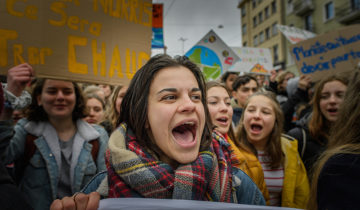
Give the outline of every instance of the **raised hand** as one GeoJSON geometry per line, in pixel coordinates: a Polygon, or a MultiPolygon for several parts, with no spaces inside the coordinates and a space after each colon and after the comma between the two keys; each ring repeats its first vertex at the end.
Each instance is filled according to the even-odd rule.
{"type": "Polygon", "coordinates": [[[18,65],[8,70],[7,79],[7,90],[9,91],[16,96],[20,96],[22,92],[25,88],[27,83],[31,81],[31,79],[34,75],[34,72],[32,67],[27,63],[23,63],[23,64],[18,65]]]}

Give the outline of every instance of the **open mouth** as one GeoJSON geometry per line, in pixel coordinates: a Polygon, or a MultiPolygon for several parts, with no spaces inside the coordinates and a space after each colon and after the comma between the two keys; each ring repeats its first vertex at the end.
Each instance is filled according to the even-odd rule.
{"type": "Polygon", "coordinates": [[[195,143],[195,141],[197,125],[194,121],[190,121],[182,123],[181,124],[175,127],[172,131],[173,137],[174,135],[175,140],[179,145],[184,146],[192,146],[193,143],[195,143]]]}
{"type": "Polygon", "coordinates": [[[226,125],[227,125],[228,119],[227,117],[222,117],[220,118],[215,119],[221,124],[226,125]]]}
{"type": "Polygon", "coordinates": [[[263,127],[262,125],[258,124],[251,124],[250,127],[252,132],[255,133],[260,133],[262,131],[263,127]]]}
{"type": "Polygon", "coordinates": [[[337,108],[331,108],[326,110],[331,114],[332,115],[333,115],[337,114],[338,110],[337,108]]]}

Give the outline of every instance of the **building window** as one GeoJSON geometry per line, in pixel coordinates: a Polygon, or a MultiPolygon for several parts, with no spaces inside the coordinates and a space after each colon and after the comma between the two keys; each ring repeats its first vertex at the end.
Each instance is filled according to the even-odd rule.
{"type": "Polygon", "coordinates": [[[247,26],[248,25],[244,24],[242,26],[242,33],[243,35],[247,33],[247,26]]]}
{"type": "Polygon", "coordinates": [[[291,14],[293,11],[293,1],[291,0],[287,0],[287,5],[286,10],[287,14],[291,14]]]}
{"type": "Polygon", "coordinates": [[[270,28],[269,27],[265,29],[265,37],[267,41],[270,37],[270,28]]]}
{"type": "Polygon", "coordinates": [[[241,9],[241,13],[242,17],[246,16],[246,9],[244,5],[241,9]]]}
{"type": "Polygon", "coordinates": [[[260,40],[260,43],[263,43],[265,41],[264,36],[264,32],[260,32],[259,36],[260,40]]]}
{"type": "Polygon", "coordinates": [[[258,44],[258,36],[256,34],[254,37],[254,46],[257,46],[258,44]]]}
{"type": "Polygon", "coordinates": [[[263,15],[261,11],[258,16],[259,18],[259,24],[263,22],[263,15]]]}
{"type": "Polygon", "coordinates": [[[257,17],[255,17],[257,16],[253,17],[253,27],[256,27],[257,25],[257,17]]]}
{"type": "Polygon", "coordinates": [[[272,14],[276,13],[277,10],[276,1],[274,1],[271,3],[272,13],[272,14]]]}
{"type": "Polygon", "coordinates": [[[304,20],[305,30],[312,31],[314,31],[312,20],[312,15],[310,14],[306,16],[305,15],[304,20]]]}
{"type": "Polygon", "coordinates": [[[247,42],[244,42],[243,45],[243,47],[246,47],[247,46],[247,42]]]}
{"type": "Polygon", "coordinates": [[[274,63],[278,62],[279,58],[278,57],[278,45],[274,45],[273,47],[273,51],[274,63]]]}
{"type": "Polygon", "coordinates": [[[265,15],[265,19],[267,19],[269,16],[269,7],[266,7],[264,10],[265,15]]]}
{"type": "Polygon", "coordinates": [[[351,0],[351,8],[352,12],[354,10],[359,10],[360,8],[360,0],[351,0]]]}
{"type": "Polygon", "coordinates": [[[277,30],[277,25],[276,27],[277,23],[276,21],[273,25],[272,23],[272,36],[273,36],[277,35],[278,31],[277,30]]]}
{"type": "Polygon", "coordinates": [[[334,18],[334,6],[333,2],[329,2],[325,4],[324,9],[325,21],[329,20],[333,18],[334,18]]]}
{"type": "Polygon", "coordinates": [[[252,0],[252,7],[253,9],[256,8],[256,0],[252,0]]]}

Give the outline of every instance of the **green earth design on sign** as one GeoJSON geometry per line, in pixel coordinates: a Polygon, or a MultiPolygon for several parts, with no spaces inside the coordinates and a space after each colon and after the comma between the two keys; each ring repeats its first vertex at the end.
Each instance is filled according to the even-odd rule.
{"type": "Polygon", "coordinates": [[[189,59],[198,65],[198,66],[202,71],[207,81],[208,80],[209,81],[217,79],[222,73],[221,62],[215,52],[208,48],[203,46],[195,46],[189,51],[185,54],[189,59]]]}

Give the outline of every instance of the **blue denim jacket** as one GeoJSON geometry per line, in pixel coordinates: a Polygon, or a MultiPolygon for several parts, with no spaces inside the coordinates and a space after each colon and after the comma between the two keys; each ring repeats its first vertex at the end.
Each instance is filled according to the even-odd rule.
{"type": "MultiPolygon", "coordinates": [[[[20,182],[21,191],[24,192],[34,209],[49,209],[52,202],[56,198],[58,184],[60,173],[59,173],[61,160],[61,152],[57,135],[55,129],[47,122],[41,122],[37,123],[28,121],[22,118],[15,126],[14,131],[10,123],[0,122],[0,147],[6,149],[3,159],[5,164],[12,163],[24,155],[26,137],[28,133],[38,137],[34,142],[36,150],[29,162],[25,167],[23,175],[20,182]]],[[[72,193],[79,191],[97,173],[106,169],[104,156],[105,150],[107,146],[108,136],[105,130],[99,126],[92,126],[82,120],[76,121],[77,130],[74,139],[71,166],[70,170],[72,187],[72,193]],[[92,145],[88,142],[96,139],[99,141],[99,149],[96,163],[93,161],[91,153],[92,145]]]]}

